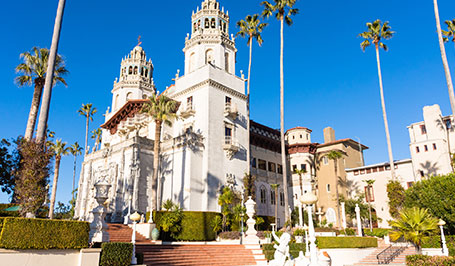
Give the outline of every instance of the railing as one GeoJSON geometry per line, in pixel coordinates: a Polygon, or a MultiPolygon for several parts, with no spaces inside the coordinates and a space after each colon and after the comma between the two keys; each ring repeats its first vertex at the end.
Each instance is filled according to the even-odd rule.
{"type": "Polygon", "coordinates": [[[377,255],[378,264],[388,264],[391,262],[398,256],[406,249],[406,246],[395,246],[391,245],[377,255]]]}

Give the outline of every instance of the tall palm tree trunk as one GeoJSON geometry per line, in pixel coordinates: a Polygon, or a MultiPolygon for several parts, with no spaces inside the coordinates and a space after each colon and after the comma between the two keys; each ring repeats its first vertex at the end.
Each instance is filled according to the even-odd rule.
{"type": "Polygon", "coordinates": [[[74,155],[74,160],[73,173],[72,188],[72,201],[74,205],[74,198],[75,182],[76,166],[77,161],[77,157],[75,156],[74,155]]]}
{"type": "Polygon", "coordinates": [[[441,54],[442,59],[445,73],[448,89],[450,101],[453,116],[454,114],[455,116],[455,101],[454,90],[451,75],[447,58],[444,44],[442,34],[440,23],[439,12],[437,0],[434,0],[434,7],[436,22],[438,37],[441,54]]]}
{"type": "Polygon", "coordinates": [[[280,36],[281,40],[280,61],[280,128],[281,146],[283,181],[283,186],[285,206],[284,205],[285,211],[285,221],[287,222],[290,218],[288,207],[288,194],[287,171],[287,165],[285,145],[284,132],[284,62],[283,64],[284,58],[284,20],[282,17],[281,22],[280,36]]]}
{"type": "Polygon", "coordinates": [[[46,73],[47,73],[44,87],[42,103],[41,107],[40,112],[36,137],[39,142],[44,142],[46,134],[50,103],[53,81],[54,72],[56,55],[58,50],[59,40],[62,22],[65,4],[65,0],[59,0],[59,2],[56,16],[53,34],[51,47],[48,60],[48,67],[46,73]]]}
{"type": "Polygon", "coordinates": [[[151,202],[151,212],[154,210],[158,210],[157,193],[157,187],[158,173],[159,167],[160,145],[160,139],[161,135],[162,121],[158,120],[155,121],[156,125],[155,131],[154,152],[153,173],[152,181],[151,202]]]}
{"type": "Polygon", "coordinates": [[[43,89],[43,82],[45,82],[38,79],[39,78],[35,79],[35,86],[30,110],[24,137],[27,140],[31,140],[33,137],[34,130],[38,113],[39,105],[40,105],[41,97],[43,89]]]}
{"type": "Polygon", "coordinates": [[[275,225],[277,229],[278,227],[278,216],[277,218],[278,211],[278,187],[276,187],[275,190],[275,225]]]}
{"type": "Polygon", "coordinates": [[[250,175],[251,171],[250,172],[251,164],[250,135],[250,83],[251,75],[252,55],[252,42],[253,38],[250,35],[249,47],[250,45],[249,58],[248,76],[247,87],[247,144],[248,142],[247,151],[247,159],[248,165],[247,172],[248,176],[250,175]]]}
{"type": "Polygon", "coordinates": [[[84,148],[85,154],[88,154],[87,145],[88,145],[88,141],[89,125],[89,114],[87,114],[86,127],[85,142],[85,146],[84,148]]]}
{"type": "Polygon", "coordinates": [[[53,181],[51,197],[50,201],[49,214],[49,219],[53,219],[54,213],[54,209],[56,196],[57,186],[59,174],[59,170],[60,162],[61,158],[58,156],[56,156],[54,170],[54,177],[53,181]]]}
{"type": "Polygon", "coordinates": [[[341,217],[341,213],[339,201],[340,199],[338,185],[339,181],[338,172],[338,160],[334,160],[335,170],[336,182],[335,186],[336,192],[336,203],[338,216],[337,223],[337,227],[339,228],[341,227],[340,223],[341,217]]]}
{"type": "Polygon", "coordinates": [[[379,48],[378,44],[375,44],[377,61],[378,73],[380,87],[380,91],[381,103],[383,115],[385,129],[387,142],[389,161],[390,161],[391,175],[392,180],[396,180],[395,170],[391,142],[388,123],[385,103],[383,89],[382,74],[381,69],[379,52],[379,48]]]}

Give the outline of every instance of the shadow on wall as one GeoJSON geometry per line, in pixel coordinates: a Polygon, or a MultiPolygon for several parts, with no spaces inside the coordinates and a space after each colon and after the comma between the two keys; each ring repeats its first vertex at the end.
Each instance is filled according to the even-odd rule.
{"type": "Polygon", "coordinates": [[[424,174],[425,176],[429,176],[436,175],[438,170],[439,170],[438,163],[436,162],[432,163],[429,161],[424,162],[426,163],[420,163],[421,170],[422,169],[424,169],[424,174]]]}

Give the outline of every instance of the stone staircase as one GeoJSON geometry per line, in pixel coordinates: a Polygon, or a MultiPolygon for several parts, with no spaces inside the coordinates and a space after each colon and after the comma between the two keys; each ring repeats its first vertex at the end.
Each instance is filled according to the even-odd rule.
{"type": "MultiPolygon", "coordinates": [[[[136,234],[136,253],[142,253],[144,259],[143,264],[149,266],[154,265],[181,266],[185,265],[192,266],[205,266],[209,265],[220,266],[239,266],[268,265],[259,245],[220,244],[216,242],[203,243],[161,244],[161,241],[154,242],[137,233],[136,234]]],[[[132,229],[126,225],[120,224],[108,224],[108,230],[111,242],[131,242],[132,229]]]]}
{"type": "MultiPolygon", "coordinates": [[[[348,266],[364,266],[379,265],[378,261],[376,256],[385,249],[389,247],[390,245],[385,245],[382,241],[378,243],[379,245],[371,254],[361,260],[360,262],[350,265],[348,266]]],[[[416,254],[415,249],[413,246],[408,246],[403,252],[394,259],[391,263],[387,264],[382,264],[380,265],[401,266],[406,265],[406,256],[416,254]]]]}

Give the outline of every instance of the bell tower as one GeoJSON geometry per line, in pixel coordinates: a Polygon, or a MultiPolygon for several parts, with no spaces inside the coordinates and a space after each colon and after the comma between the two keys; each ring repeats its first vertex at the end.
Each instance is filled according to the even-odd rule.
{"type": "Polygon", "coordinates": [[[122,59],[120,73],[120,78],[115,80],[112,92],[113,96],[112,103],[112,109],[114,112],[120,109],[128,100],[137,99],[144,99],[152,95],[156,91],[153,79],[153,72],[154,68],[151,59],[147,59],[145,52],[141,46],[140,37],[139,39],[139,43],[127,56],[122,59]]]}
{"type": "Polygon", "coordinates": [[[224,8],[220,8],[220,4],[215,0],[205,0],[202,4],[200,10],[198,6],[196,13],[193,10],[192,18],[191,35],[186,36],[185,47],[183,50],[185,54],[185,74],[188,74],[208,64],[210,64],[231,74],[235,74],[235,55],[237,51],[235,47],[235,40],[233,36],[229,37],[229,17],[228,12],[224,13],[224,8]]]}

